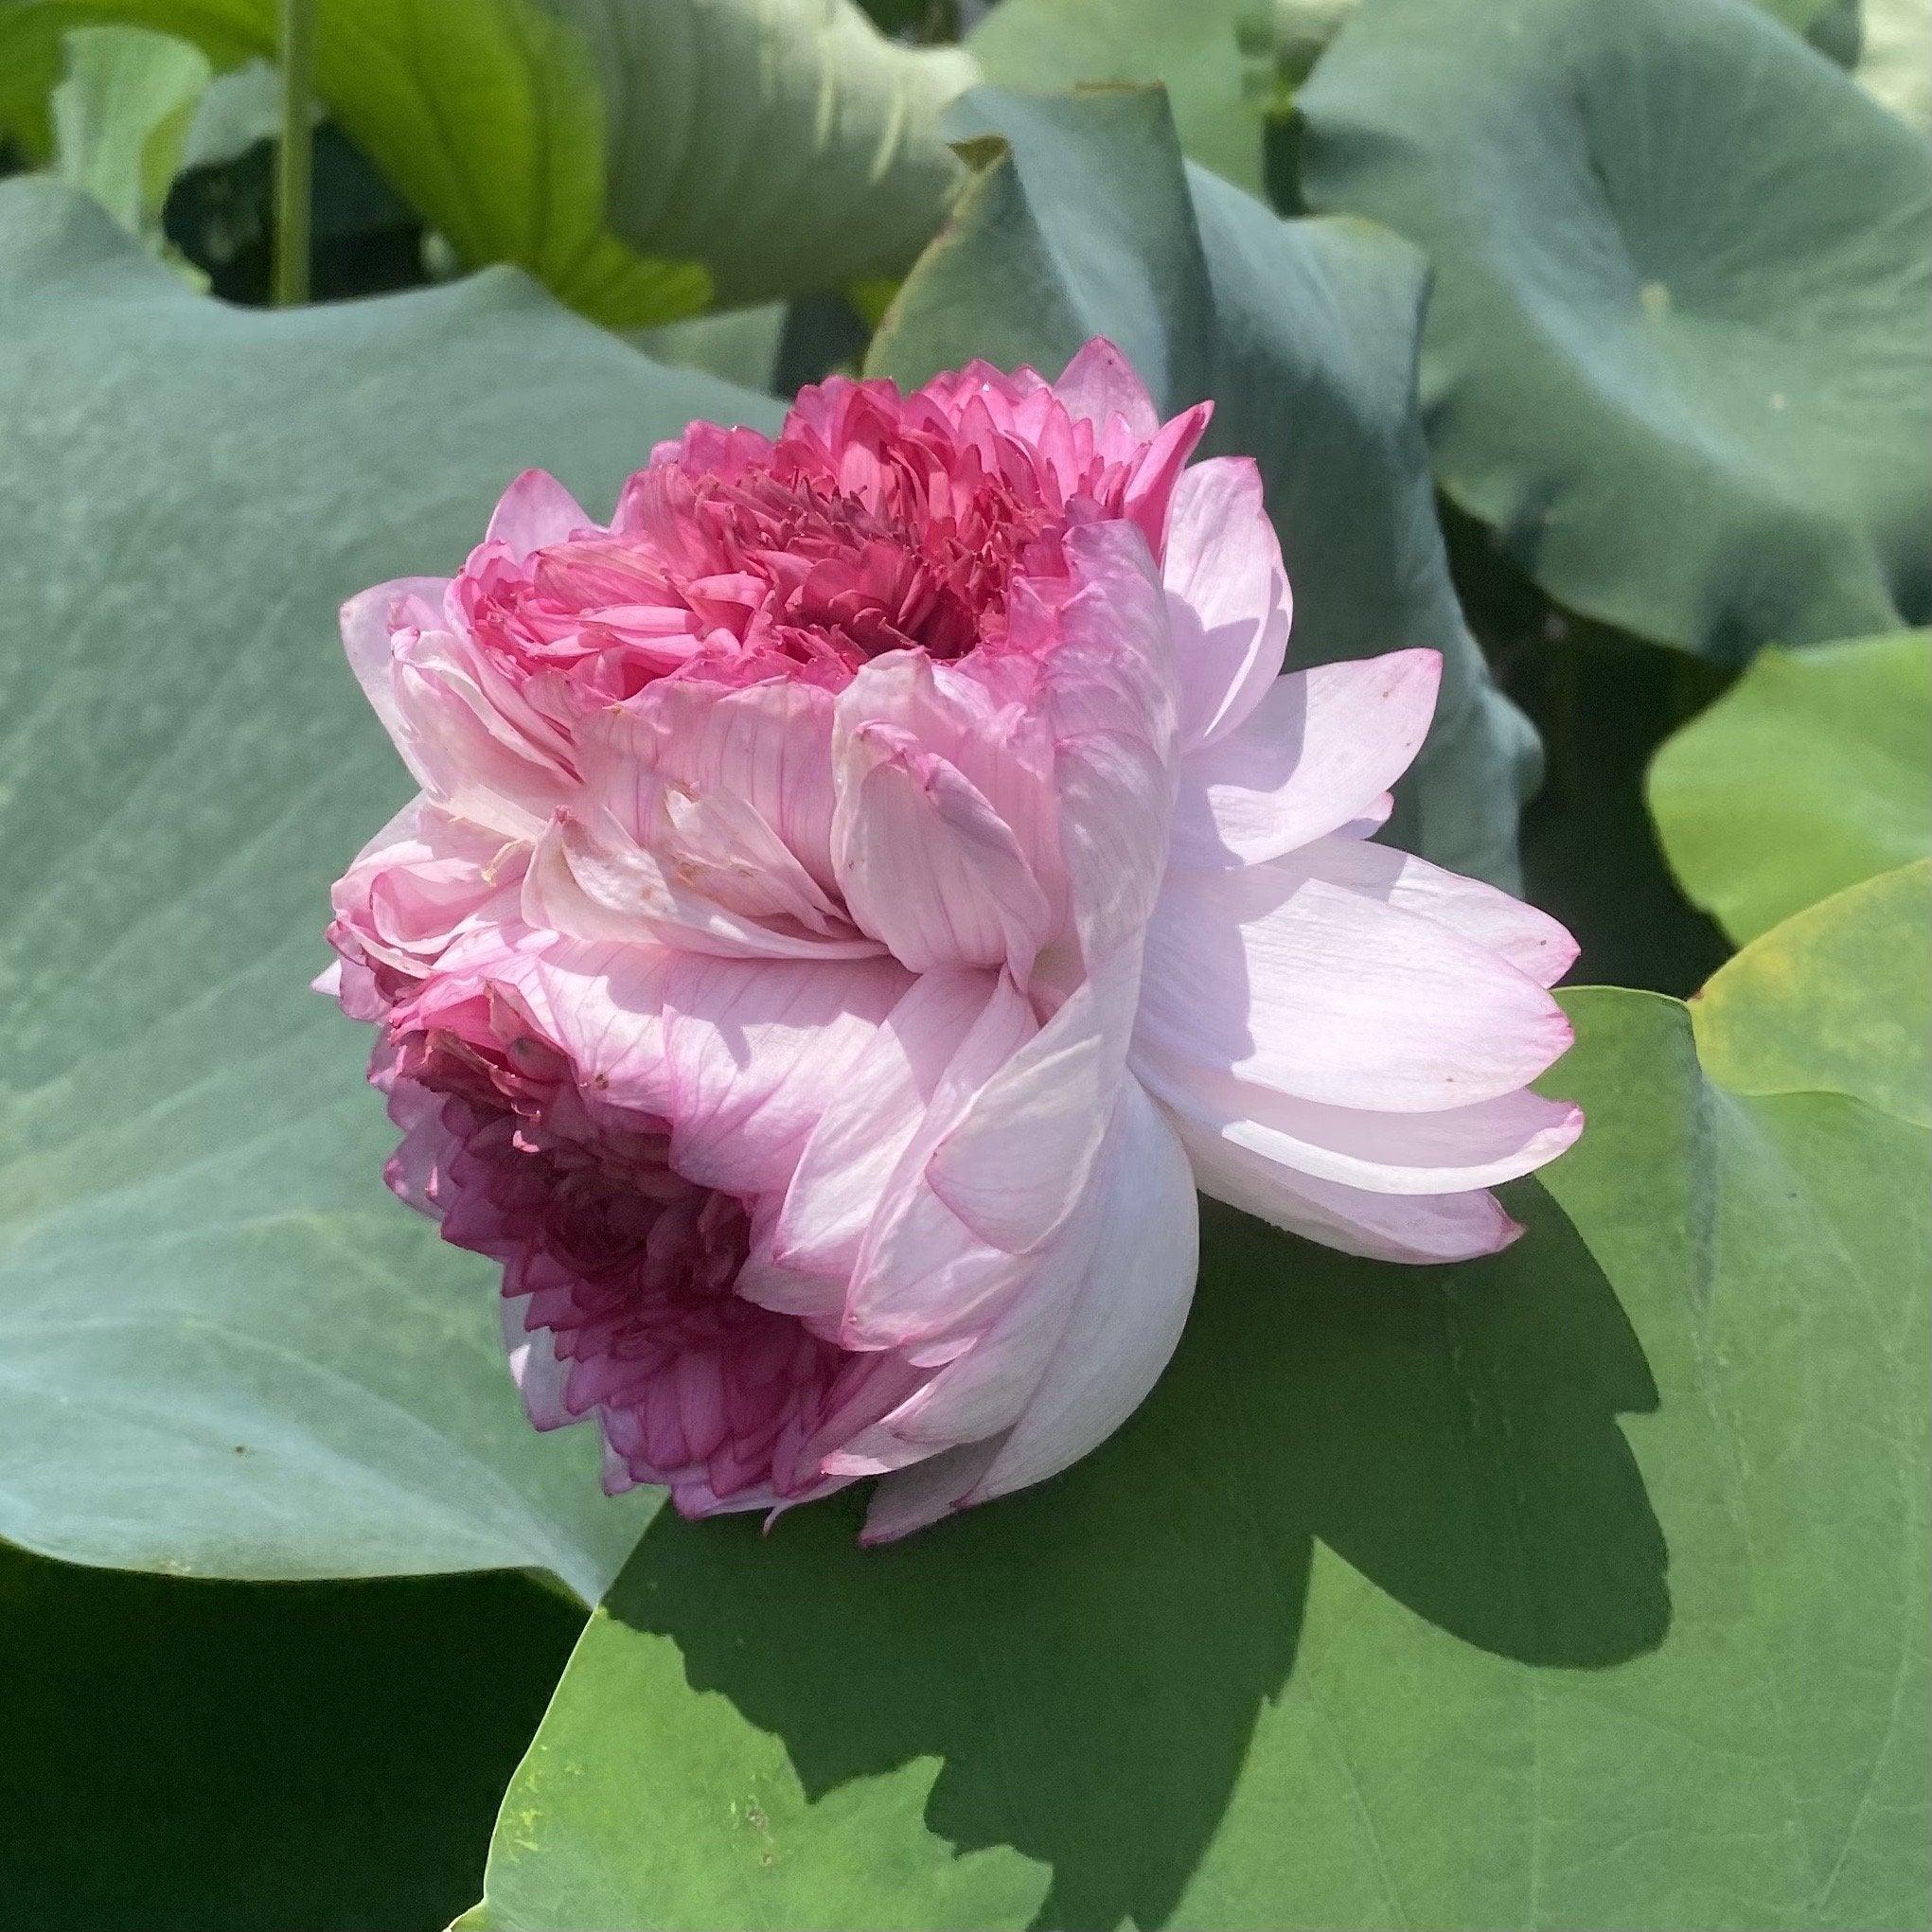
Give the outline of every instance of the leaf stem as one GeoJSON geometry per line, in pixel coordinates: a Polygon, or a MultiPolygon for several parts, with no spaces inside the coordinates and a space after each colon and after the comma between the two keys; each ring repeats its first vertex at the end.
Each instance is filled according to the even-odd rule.
{"type": "Polygon", "coordinates": [[[297,306],[309,300],[311,225],[313,18],[314,0],[279,0],[279,49],[281,86],[281,123],[275,156],[275,210],[272,299],[277,307],[297,306]]]}

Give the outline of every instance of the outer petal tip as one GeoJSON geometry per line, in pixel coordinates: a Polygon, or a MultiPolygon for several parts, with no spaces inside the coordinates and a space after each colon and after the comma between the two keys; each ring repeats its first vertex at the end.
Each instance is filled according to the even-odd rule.
{"type": "Polygon", "coordinates": [[[539,469],[525,469],[511,482],[495,508],[486,533],[486,541],[505,542],[519,563],[532,552],[596,527],[571,492],[550,473],[539,469]]]}
{"type": "Polygon", "coordinates": [[[1499,1253],[1514,1245],[1525,1232],[1525,1226],[1498,1206],[1495,1237],[1492,1245],[1485,1250],[1475,1250],[1470,1258],[1476,1258],[1483,1253],[1499,1253]]]}
{"type": "Polygon", "coordinates": [[[1096,335],[1081,346],[1069,361],[1058,381],[1052,385],[1055,396],[1071,416],[1103,427],[1110,416],[1119,416],[1137,441],[1147,442],[1157,434],[1161,421],[1151,397],[1126,355],[1108,338],[1096,335]]]}

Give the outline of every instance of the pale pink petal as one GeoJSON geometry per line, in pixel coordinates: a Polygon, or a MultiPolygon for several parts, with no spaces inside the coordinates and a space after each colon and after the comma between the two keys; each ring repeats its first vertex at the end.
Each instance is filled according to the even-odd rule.
{"type": "Polygon", "coordinates": [[[835,1283],[834,1301],[842,1314],[845,1284],[859,1257],[860,1243],[893,1171],[921,1126],[944,1072],[996,990],[995,976],[983,973],[931,973],[916,979],[856,1059],[815,1126],[788,1189],[765,1257],[781,1277],[762,1292],[757,1251],[742,1290],[766,1305],[801,1315],[824,1310],[824,1282],[835,1283]]]}
{"type": "Polygon", "coordinates": [[[1009,1252],[1031,1250],[1049,1237],[1085,1188],[1122,1075],[1132,1034],[1139,980],[1138,948],[1124,948],[1089,965],[1089,975],[1058,1009],[959,1110],[935,1142],[926,1162],[925,1178],[933,1194],[979,1239],[1009,1252]]]}
{"type": "MultiPolygon", "coordinates": [[[[1037,1394],[1044,1373],[1069,1325],[1077,1297],[1087,1288],[1104,1216],[1122,1210],[1114,1198],[1113,1166],[1103,1161],[1094,1184],[1086,1189],[1069,1219],[1031,1260],[1024,1276],[977,1327],[967,1345],[925,1375],[911,1393],[845,1443],[827,1462],[831,1471],[853,1476],[876,1476],[898,1469],[961,1443],[1005,1435],[1037,1394]]],[[[1117,1154],[1121,1138],[1117,1131],[1108,1144],[1117,1154]]]]}
{"type": "Polygon", "coordinates": [[[1150,444],[1160,432],[1160,417],[1145,388],[1123,353],[1108,339],[1095,336],[1076,351],[1053,387],[1053,393],[1072,418],[1091,423],[1097,432],[1106,429],[1110,418],[1119,418],[1119,433],[1128,448],[1150,444]]]}
{"type": "Polygon", "coordinates": [[[680,956],[662,948],[581,944],[539,935],[531,944],[506,948],[480,966],[481,979],[508,992],[540,1034],[568,1056],[584,1090],[617,1108],[664,1116],[674,1100],[671,1074],[665,1050],[665,986],[680,956]]]}
{"type": "Polygon", "coordinates": [[[1432,919],[1496,954],[1544,986],[1553,985],[1573,964],[1578,952],[1577,942],[1556,919],[1492,886],[1457,875],[1395,848],[1363,842],[1347,828],[1302,847],[1280,865],[1432,919]]]}
{"type": "Polygon", "coordinates": [[[989,1006],[936,1089],[924,1124],[880,1192],[878,1209],[855,1262],[840,1337],[846,1346],[904,1348],[914,1361],[927,1365],[948,1358],[1014,1284],[1031,1282],[1048,1248],[1090,1196],[1110,1122],[1116,1118],[1126,1046],[1131,1028],[1135,961],[1123,955],[1101,964],[1042,1027],[1034,1028],[1027,1014],[989,1006]]]}
{"type": "Polygon", "coordinates": [[[389,1083],[388,1112],[404,1136],[385,1164],[383,1179],[392,1192],[411,1208],[434,1219],[438,1214],[439,1175],[455,1145],[442,1120],[443,1098],[409,1081],[397,1078],[389,1083]]]}
{"type": "MultiPolygon", "coordinates": [[[[764,725],[789,738],[798,718],[784,708],[753,707],[737,712],[737,757],[718,757],[734,733],[712,736],[708,757],[681,756],[661,711],[612,709],[586,721],[578,736],[581,803],[558,815],[541,842],[525,901],[527,917],[578,938],[651,939],[732,957],[857,957],[882,949],[877,942],[855,933],[849,917],[750,797],[728,782],[760,762],[745,742],[764,725]]],[[[767,788],[767,803],[782,814],[784,799],[767,788]]]]}
{"type": "Polygon", "coordinates": [[[1103,1188],[1107,1200],[1086,1277],[1057,1347],[1045,1365],[1036,1394],[973,1493],[974,1501],[1004,1494],[1056,1474],[1113,1433],[1144,1397],[1179,1341],[1195,1288],[1198,1250],[1197,1217],[1190,1166],[1171,1126],[1137,1085],[1125,1083],[1103,1188]]]}
{"type": "MultiPolygon", "coordinates": [[[[1110,1435],[1143,1400],[1178,1343],[1193,1294],[1197,1262],[1197,1224],[1192,1175],[1183,1149],[1161,1113],[1131,1081],[1123,1087],[1104,1161],[1092,1182],[1099,1198],[1085,1266],[1067,1300],[1065,1319],[1050,1350],[1039,1348],[1037,1381],[1018,1418],[996,1438],[997,1449],[982,1467],[955,1464],[946,1483],[908,1482],[905,1472],[883,1478],[867,1518],[867,1540],[882,1541],[960,1508],[1041,1480],[1071,1464],[1110,1435]],[[948,1496],[954,1476],[966,1479],[948,1496]]],[[[936,1401],[922,1420],[930,1431],[940,1408],[936,1401]]]]}
{"type": "Polygon", "coordinates": [[[487,529],[486,541],[502,541],[518,563],[523,562],[533,551],[599,528],[572,495],[555,477],[541,470],[526,470],[515,478],[497,505],[487,529]]]}
{"type": "Polygon", "coordinates": [[[554,809],[569,796],[574,777],[567,743],[553,724],[533,709],[523,694],[464,639],[445,629],[399,633],[394,641],[393,690],[399,723],[398,747],[427,793],[449,812],[510,839],[534,840],[554,809]]]}
{"type": "Polygon", "coordinates": [[[718,959],[639,947],[552,945],[504,968],[501,975],[548,1037],[569,1055],[591,1100],[670,1120],[673,1160],[681,1175],[697,1184],[744,1195],[785,1187],[810,1133],[842,1089],[849,1071],[911,984],[902,969],[883,959],[806,965],[718,959]]]}
{"type": "Polygon", "coordinates": [[[1180,699],[1180,742],[1184,752],[1211,742],[1237,727],[1249,717],[1282,670],[1290,630],[1291,600],[1278,541],[1266,510],[1258,469],[1250,458],[1210,458],[1184,472],[1176,487],[1168,514],[1162,567],[1174,633],[1180,699]]]}
{"type": "Polygon", "coordinates": [[[570,1365],[558,1358],[553,1333],[545,1328],[529,1328],[525,1323],[530,1297],[501,1297],[500,1306],[510,1372],[531,1423],[540,1430],[550,1430],[582,1419],[583,1410],[571,1409],[566,1398],[570,1365]]]}
{"type": "Polygon", "coordinates": [[[672,1149],[678,1171],[698,1183],[739,1195],[784,1190],[811,1134],[835,1100],[879,1025],[908,990],[907,975],[891,961],[879,958],[806,966],[773,966],[693,957],[681,960],[665,981],[665,1052],[675,1084],[672,1149]]]}
{"type": "MultiPolygon", "coordinates": [[[[839,1339],[850,1348],[892,1348],[940,1340],[967,1329],[975,1312],[1024,1272],[1023,1261],[976,1235],[933,1190],[928,1170],[933,1149],[1039,1028],[1029,1003],[1002,974],[942,1074],[921,1123],[887,1179],[853,1267],[839,1339]]],[[[1078,1196],[1077,1180],[1064,1186],[1068,1207],[1078,1196]]]]}
{"type": "Polygon", "coordinates": [[[1285,867],[1256,866],[1242,872],[1172,873],[1149,928],[1136,1053],[1151,1066],[1227,1075],[1314,1102],[1368,1109],[1447,1109],[1506,1094],[1528,1084],[1569,1048],[1572,1029],[1545,988],[1496,954],[1430,919],[1285,867]]]}
{"type": "Polygon", "coordinates": [[[763,819],[817,883],[827,890],[835,884],[831,862],[833,694],[817,686],[775,678],[734,687],[692,676],[661,679],[625,708],[625,716],[599,721],[590,729],[623,756],[699,797],[724,794],[741,801],[763,819]]]}
{"type": "Polygon", "coordinates": [[[1391,1194],[1347,1186],[1287,1168],[1264,1155],[1214,1135],[1179,1114],[1173,1118],[1202,1192],[1272,1225],[1348,1253],[1409,1266],[1459,1261],[1495,1252],[1513,1242],[1523,1230],[1486,1190],[1436,1194],[1391,1194]]]}
{"type": "Polygon", "coordinates": [[[406,763],[411,756],[394,690],[394,640],[396,633],[438,626],[450,579],[415,576],[376,585],[343,603],[339,616],[346,661],[364,694],[406,763]]]}
{"type": "Polygon", "coordinates": [[[650,845],[641,844],[609,809],[588,817],[559,810],[538,841],[523,885],[523,914],[529,923],[576,939],[667,945],[728,959],[833,960],[871,957],[884,950],[877,939],[832,927],[803,903],[809,877],[802,870],[756,872],[751,852],[769,859],[784,848],[756,842],[756,815],[711,801],[712,810],[696,815],[700,837],[694,847],[665,816],[650,845]],[[743,895],[735,887],[756,887],[760,896],[743,910],[723,901],[743,895]],[[744,857],[744,871],[735,870],[732,853],[744,857]]]}
{"type": "Polygon", "coordinates": [[[660,797],[661,813],[647,832],[653,845],[685,883],[707,896],[726,912],[765,922],[778,922],[816,935],[845,940],[853,937],[851,917],[835,896],[820,886],[767,821],[748,802],[722,791],[698,796],[667,788],[660,797]]]}
{"type": "MultiPolygon", "coordinates": [[[[1326,1106],[1250,1082],[1138,1055],[1135,1071],[1174,1115],[1273,1161],[1293,1177],[1304,1175],[1372,1192],[1412,1195],[1464,1192],[1514,1179],[1545,1164],[1572,1143],[1584,1122],[1576,1106],[1524,1090],[1462,1107],[1413,1112],[1388,1112],[1326,1106]]],[[[1204,1175],[1204,1191],[1216,1191],[1204,1175]]]]}
{"type": "Polygon", "coordinates": [[[1371,839],[1384,827],[1392,814],[1395,802],[1392,793],[1385,791],[1359,814],[1338,828],[1333,836],[1359,840],[1371,839]]]}
{"type": "Polygon", "coordinates": [[[338,926],[370,956],[405,968],[427,967],[462,932],[482,918],[514,916],[523,867],[523,850],[495,834],[452,817],[419,795],[406,804],[363,850],[330,893],[338,926]]]}
{"type": "Polygon", "coordinates": [[[1229,868],[1271,860],[1380,809],[1389,786],[1408,768],[1427,736],[1440,681],[1440,654],[1422,649],[1312,667],[1276,680],[1241,727],[1187,756],[1181,768],[1174,822],[1175,863],[1195,868],[1229,868]]]}
{"type": "Polygon", "coordinates": [[[1053,911],[1012,828],[959,770],[897,726],[869,720],[842,735],[832,857],[845,904],[860,930],[877,937],[908,967],[916,971],[1006,965],[1023,976],[1048,936],[1053,911]]]}
{"type": "Polygon", "coordinates": [[[1001,1446],[1001,1438],[996,1436],[928,1457],[886,1477],[874,1488],[860,1541],[869,1548],[895,1541],[965,1508],[1001,1446]]]}
{"type": "Polygon", "coordinates": [[[1061,839],[1075,925],[1083,947],[1093,956],[1105,955],[1141,930],[1148,915],[1164,868],[1173,811],[1178,692],[1166,601],[1146,549],[1130,526],[1114,523],[1073,531],[1066,541],[1081,587],[1059,615],[1060,638],[1045,665],[1042,703],[1055,738],[1061,839]]]}
{"type": "Polygon", "coordinates": [[[1030,876],[1058,920],[1066,894],[1055,779],[1055,744],[1051,722],[1039,710],[1001,699],[961,666],[933,663],[913,652],[897,651],[867,664],[837,700],[827,769],[846,773],[865,771],[871,759],[854,748],[857,736],[880,730],[890,742],[913,743],[954,769],[1011,834],[1030,876]]]}

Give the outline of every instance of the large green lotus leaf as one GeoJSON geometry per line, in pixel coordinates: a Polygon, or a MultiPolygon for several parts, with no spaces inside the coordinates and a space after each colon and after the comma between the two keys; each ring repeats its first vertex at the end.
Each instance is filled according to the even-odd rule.
{"type": "Polygon", "coordinates": [[[1552,1077],[1592,1114],[1579,1147],[1514,1199],[1529,1229],[1515,1250],[1479,1265],[1414,1273],[1333,1256],[1218,1211],[1209,1217],[1201,1287],[1179,1358],[1117,1439],[1061,1479],[877,1552],[856,1548],[857,1511],[828,1503],[760,1527],[657,1518],[585,1634],[503,1811],[480,1923],[519,1928],[948,1924],[932,1866],[950,1844],[981,1926],[1860,1928],[1924,1924],[1926,1128],[1893,1110],[1903,1064],[1925,1078],[1924,987],[1890,942],[1898,895],[1924,893],[1924,871],[1844,895],[1739,956],[1693,1003],[1608,989],[1566,995],[1581,1040],[1552,1077]],[[1803,1063],[1809,1003],[1858,949],[1865,1050],[1803,1063]],[[1032,1889],[986,1859],[1003,1849],[1045,1866],[1032,1889]],[[906,1833],[923,1803],[928,1855],[911,1862],[906,1833]]]}
{"type": "MultiPolygon", "coordinates": [[[[508,261],[527,268],[573,306],[613,326],[661,322],[704,306],[821,290],[905,268],[939,224],[961,170],[939,131],[940,110],[977,77],[975,62],[959,48],[905,48],[884,38],[851,0],[329,0],[316,8],[316,85],[334,116],[468,263],[508,261]]],[[[46,35],[73,19],[123,19],[187,36],[224,60],[274,50],[277,0],[0,0],[0,68],[44,59],[46,35]]]]}
{"type": "Polygon", "coordinates": [[[1250,453],[1259,460],[1297,605],[1291,661],[1306,664],[1430,645],[1445,653],[1445,678],[1437,722],[1402,798],[1393,837],[1457,869],[1508,881],[1515,874],[1517,806],[1538,769],[1534,733],[1491,682],[1449,581],[1414,404],[1414,358],[1425,275],[1411,249],[1359,223],[1282,221],[1256,200],[1182,159],[1161,94],[1138,88],[1049,99],[981,90],[961,105],[954,125],[999,137],[968,145],[980,167],[948,224],[909,277],[875,339],[867,367],[912,383],[976,355],[1055,373],[1089,336],[1105,333],[1120,345],[1168,411],[1212,395],[1216,409],[1206,450],[1250,453]]]}
{"type": "Polygon", "coordinates": [[[1648,774],[1648,797],[1671,862],[1690,897],[1710,911],[1737,941],[1748,940],[1791,913],[1850,884],[1932,853],[1932,748],[1926,727],[1932,713],[1932,633],[1915,632],[1848,641],[1798,652],[1766,649],[1728,694],[1663,744],[1648,774]]]}
{"type": "Polygon", "coordinates": [[[503,1366],[490,1267],[449,1249],[381,1188],[388,1127],[359,1072],[367,1040],[306,986],[322,964],[327,884],[408,790],[406,776],[350,679],[335,633],[339,600],[386,576],[453,568],[518,469],[547,465],[600,505],[652,444],[695,416],[771,424],[776,405],[693,373],[662,371],[504,270],[437,292],[279,315],[228,309],[189,292],[78,195],[34,181],[0,189],[0,732],[6,738],[0,908],[0,1535],[70,1560],[253,1577],[542,1565],[594,1599],[651,1511],[651,1498],[603,1499],[591,1442],[529,1429],[503,1366]]]}
{"type": "Polygon", "coordinates": [[[1423,389],[1439,480],[1452,498],[1490,524],[1541,586],[1566,605],[1641,636],[1740,663],[1766,640],[1804,644],[1922,623],[1932,610],[1932,156],[1924,141],[1758,7],[1727,0],[1374,0],[1350,16],[1303,90],[1302,185],[1314,206],[1379,218],[1424,247],[1440,275],[1425,338],[1423,389]]]}
{"type": "Polygon", "coordinates": [[[1173,0],[1001,0],[970,33],[966,44],[991,82],[1035,92],[1061,92],[1090,83],[1161,82],[1169,93],[1179,140],[1192,157],[1258,195],[1263,191],[1265,119],[1275,103],[1274,29],[1269,0],[1194,0],[1179,7],[1173,0]]]}
{"type": "Polygon", "coordinates": [[[0,1932],[264,1932],[264,1927],[326,1932],[434,1932],[473,1895],[495,1809],[582,1623],[582,1611],[517,1575],[283,1586],[216,1584],[62,1566],[0,1547],[0,1641],[10,1660],[0,1797],[9,1822],[0,1875],[0,1932]]]}

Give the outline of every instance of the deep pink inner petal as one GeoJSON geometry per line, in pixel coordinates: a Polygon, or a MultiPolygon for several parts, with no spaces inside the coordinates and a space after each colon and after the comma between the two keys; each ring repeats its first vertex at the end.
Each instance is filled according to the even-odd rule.
{"type": "MultiPolygon", "coordinates": [[[[1142,503],[1160,497],[1148,527],[1159,530],[1175,455],[1113,437],[1097,449],[1092,423],[1073,420],[1044,388],[1019,397],[990,381],[903,398],[890,382],[833,381],[802,396],[776,440],[698,423],[627,485],[609,531],[583,531],[519,558],[505,541],[485,542],[452,589],[455,616],[540,711],[562,724],[582,709],[629,699],[654,680],[686,668],[732,680],[745,665],[841,688],[872,657],[911,648],[946,662],[1007,642],[1009,602],[1023,580],[1033,602],[1053,605],[1069,576],[1061,541],[1069,528],[1098,518],[1143,515],[1142,503]]],[[[1192,447],[1184,423],[1174,448],[1192,447]]]]}
{"type": "Polygon", "coordinates": [[[429,1199],[450,1242],[498,1260],[523,1331],[544,1332],[562,1376],[558,1397],[567,1417],[597,1416],[607,1444],[612,1481],[665,1483],[686,1509],[785,1501],[824,1489],[824,1432],[860,1407],[860,1427],[885,1406],[865,1393],[895,1399],[917,1380],[888,1356],[846,1352],[813,1336],[796,1318],[769,1311],[735,1292],[751,1237],[747,1207],[733,1196],[695,1185],[673,1168],[665,1122],[587,1110],[560,1055],[522,1028],[506,1001],[482,997],[439,1015],[448,1023],[399,1035],[382,1076],[417,1105],[427,1094],[437,1144],[429,1199]]]}

